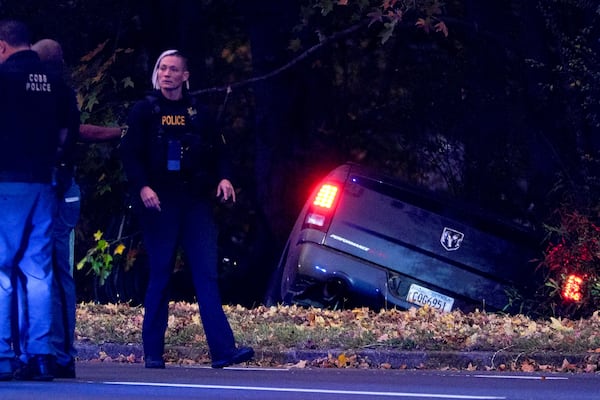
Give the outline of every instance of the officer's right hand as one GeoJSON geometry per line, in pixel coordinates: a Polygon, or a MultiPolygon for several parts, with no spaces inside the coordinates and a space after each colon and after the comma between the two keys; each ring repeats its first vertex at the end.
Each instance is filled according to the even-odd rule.
{"type": "Polygon", "coordinates": [[[144,186],[140,191],[140,196],[142,201],[146,208],[150,209],[154,209],[158,211],[161,211],[160,205],[160,201],[157,194],[148,186],[144,186]]]}

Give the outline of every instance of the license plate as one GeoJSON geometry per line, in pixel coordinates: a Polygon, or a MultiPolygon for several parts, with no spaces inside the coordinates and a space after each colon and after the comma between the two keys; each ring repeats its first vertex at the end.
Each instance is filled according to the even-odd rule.
{"type": "Polygon", "coordinates": [[[427,305],[437,310],[448,312],[451,311],[453,305],[454,299],[452,298],[426,288],[415,284],[411,284],[406,300],[411,303],[422,306],[427,305]]]}

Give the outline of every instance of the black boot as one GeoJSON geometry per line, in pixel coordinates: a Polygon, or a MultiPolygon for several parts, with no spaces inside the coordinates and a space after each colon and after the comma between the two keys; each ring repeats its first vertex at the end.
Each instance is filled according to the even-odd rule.
{"type": "Polygon", "coordinates": [[[68,379],[72,379],[76,378],[75,363],[72,358],[67,364],[63,365],[56,362],[54,366],[53,374],[55,378],[68,379]]]}
{"type": "Polygon", "coordinates": [[[223,368],[231,365],[249,361],[254,357],[254,351],[252,347],[242,347],[235,350],[229,357],[219,360],[213,361],[211,366],[214,368],[223,368]]]}
{"type": "Polygon", "coordinates": [[[162,357],[145,356],[145,368],[156,369],[165,369],[165,363],[162,357]]]}
{"type": "Polygon", "coordinates": [[[48,381],[54,380],[54,378],[52,371],[54,360],[51,355],[39,354],[37,355],[32,355],[29,359],[27,363],[20,362],[14,374],[14,378],[18,380],[48,381]]]}

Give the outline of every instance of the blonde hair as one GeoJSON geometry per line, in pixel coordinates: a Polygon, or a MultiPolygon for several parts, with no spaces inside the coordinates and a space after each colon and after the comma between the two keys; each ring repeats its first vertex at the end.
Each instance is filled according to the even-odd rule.
{"type": "MultiPolygon", "coordinates": [[[[156,61],[152,74],[151,81],[153,88],[157,90],[160,89],[158,78],[158,72],[162,59],[167,56],[172,56],[174,55],[179,57],[183,60],[185,68],[187,69],[187,60],[185,56],[175,49],[172,49],[162,52],[156,61]]],[[[186,80],[186,86],[189,90],[189,80],[186,80]]]]}

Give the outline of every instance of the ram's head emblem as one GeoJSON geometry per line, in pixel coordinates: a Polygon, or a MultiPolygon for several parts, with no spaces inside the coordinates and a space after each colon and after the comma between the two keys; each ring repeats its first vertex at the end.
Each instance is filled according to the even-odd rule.
{"type": "Polygon", "coordinates": [[[464,237],[464,234],[451,228],[445,227],[440,238],[440,242],[444,248],[448,251],[453,251],[459,249],[459,248],[464,237]]]}

